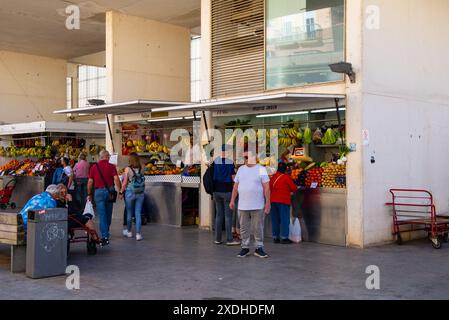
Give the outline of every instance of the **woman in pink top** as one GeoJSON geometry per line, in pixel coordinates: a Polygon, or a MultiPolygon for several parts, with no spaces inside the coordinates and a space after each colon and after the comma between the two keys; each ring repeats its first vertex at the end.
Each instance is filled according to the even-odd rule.
{"type": "Polygon", "coordinates": [[[77,163],[74,167],[74,172],[76,184],[76,190],[77,198],[80,202],[83,207],[84,207],[86,203],[87,193],[87,187],[89,174],[90,164],[86,161],[86,157],[82,152],[79,157],[79,161],[77,163]]]}

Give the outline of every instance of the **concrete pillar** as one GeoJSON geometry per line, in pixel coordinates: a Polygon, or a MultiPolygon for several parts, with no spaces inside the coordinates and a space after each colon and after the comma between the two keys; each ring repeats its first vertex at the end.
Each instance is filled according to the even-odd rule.
{"type": "MultiPolygon", "coordinates": [[[[201,99],[203,100],[211,98],[211,20],[211,1],[207,0],[201,0],[201,62],[201,99]]],[[[205,191],[203,186],[201,186],[200,201],[200,228],[212,230],[213,214],[214,214],[213,203],[210,196],[205,191]]],[[[210,112],[206,112],[206,120],[209,128],[213,127],[212,117],[210,112]]],[[[202,162],[201,171],[201,175],[203,176],[207,168],[205,164],[202,162]]],[[[204,121],[202,121],[201,129],[203,133],[205,129],[204,121]]],[[[202,141],[203,144],[208,142],[206,141],[202,141]]]]}
{"type": "Polygon", "coordinates": [[[347,139],[347,143],[355,143],[357,147],[356,152],[350,153],[348,157],[347,174],[347,206],[348,218],[347,225],[348,229],[347,234],[347,245],[355,247],[363,247],[363,160],[362,131],[363,123],[362,118],[363,107],[362,90],[363,86],[362,79],[362,48],[363,8],[362,1],[356,0],[348,0],[346,6],[347,10],[346,17],[347,42],[346,43],[347,61],[353,64],[353,67],[357,75],[357,83],[351,84],[346,77],[347,90],[346,129],[347,139]]]}
{"type": "MultiPolygon", "coordinates": [[[[139,17],[132,16],[110,11],[106,13],[106,61],[107,103],[115,103],[140,99],[172,101],[190,101],[190,30],[185,28],[139,17]]],[[[110,118],[111,125],[116,151],[121,155],[121,144],[120,127],[110,118]]],[[[107,132],[107,149],[112,152],[112,144],[107,132]]]]}

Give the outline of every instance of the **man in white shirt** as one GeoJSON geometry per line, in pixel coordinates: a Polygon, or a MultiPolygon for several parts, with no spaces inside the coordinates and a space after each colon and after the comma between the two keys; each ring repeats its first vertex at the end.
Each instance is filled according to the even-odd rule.
{"type": "Polygon", "coordinates": [[[240,217],[241,245],[242,249],[237,257],[246,257],[250,251],[249,246],[250,242],[251,228],[252,223],[254,224],[255,250],[254,255],[264,259],[269,256],[263,251],[264,224],[265,214],[270,214],[270,195],[269,178],[266,169],[262,166],[256,163],[256,157],[250,152],[244,152],[245,165],[240,167],[236,175],[230,205],[231,209],[235,209],[235,198],[239,195],[238,209],[240,217]]]}

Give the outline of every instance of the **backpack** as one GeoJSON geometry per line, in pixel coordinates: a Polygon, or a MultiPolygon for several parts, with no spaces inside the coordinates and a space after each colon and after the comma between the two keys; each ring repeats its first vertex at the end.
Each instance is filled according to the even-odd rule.
{"type": "Polygon", "coordinates": [[[67,175],[64,172],[63,168],[59,167],[57,167],[53,175],[52,184],[57,184],[55,185],[62,184],[67,185],[69,180],[67,175]]]}
{"type": "Polygon", "coordinates": [[[140,169],[140,167],[138,172],[136,172],[132,167],[128,167],[132,170],[133,174],[133,178],[132,176],[130,183],[128,185],[131,191],[135,194],[140,194],[144,192],[145,188],[145,178],[143,174],[141,173],[140,169]]]}
{"type": "Polygon", "coordinates": [[[203,176],[203,180],[202,178],[204,188],[206,192],[207,193],[211,195],[213,194],[214,190],[214,179],[213,181],[214,173],[214,163],[212,163],[207,169],[204,175],[203,176]]]}

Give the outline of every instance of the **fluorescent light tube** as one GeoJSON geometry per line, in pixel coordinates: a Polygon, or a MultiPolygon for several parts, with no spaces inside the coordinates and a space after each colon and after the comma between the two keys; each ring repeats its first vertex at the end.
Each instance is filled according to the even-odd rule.
{"type": "Polygon", "coordinates": [[[181,120],[184,118],[180,117],[174,117],[172,118],[168,118],[154,119],[150,119],[146,121],[148,122],[155,122],[170,121],[181,120]]]}
{"type": "MultiPolygon", "coordinates": [[[[311,113],[321,113],[332,112],[336,112],[336,108],[332,108],[334,109],[320,109],[311,111],[311,113]]],[[[347,109],[343,107],[344,108],[339,108],[339,111],[344,111],[347,109]]]]}
{"type": "Polygon", "coordinates": [[[270,114],[266,114],[258,115],[255,117],[260,118],[275,117],[282,116],[297,115],[301,115],[308,114],[308,111],[302,111],[300,112],[296,112],[284,113],[270,114]]]}

